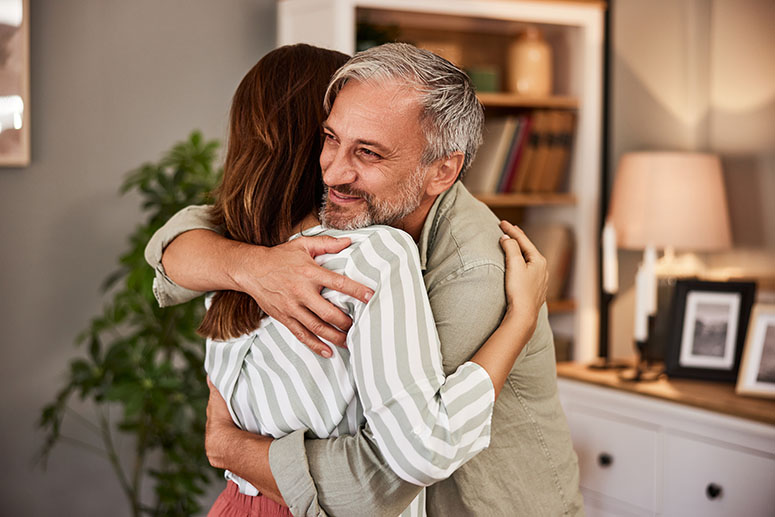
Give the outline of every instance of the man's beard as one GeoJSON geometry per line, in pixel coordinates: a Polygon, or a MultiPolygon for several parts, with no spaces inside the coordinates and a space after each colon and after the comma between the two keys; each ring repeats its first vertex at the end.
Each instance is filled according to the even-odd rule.
{"type": "Polygon", "coordinates": [[[426,169],[420,165],[408,179],[399,186],[399,191],[393,199],[377,199],[374,195],[354,188],[349,185],[338,185],[335,190],[345,195],[360,197],[365,202],[366,208],[359,207],[360,211],[355,212],[349,208],[330,202],[328,197],[329,186],[324,187],[323,203],[320,212],[320,219],[324,226],[342,230],[352,230],[373,225],[384,225],[393,226],[413,212],[420,206],[424,190],[423,186],[426,169]]]}

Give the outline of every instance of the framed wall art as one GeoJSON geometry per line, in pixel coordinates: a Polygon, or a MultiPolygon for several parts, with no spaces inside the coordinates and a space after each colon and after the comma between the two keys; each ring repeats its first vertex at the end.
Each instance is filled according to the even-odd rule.
{"type": "Polygon", "coordinates": [[[737,383],[736,391],[741,394],[775,398],[775,304],[755,304],[751,316],[737,383]]]}
{"type": "Polygon", "coordinates": [[[27,166],[30,162],[30,121],[29,68],[30,64],[29,51],[29,0],[0,0],[0,166],[9,167],[27,166]]]}
{"type": "Polygon", "coordinates": [[[678,280],[675,285],[671,313],[670,335],[665,355],[665,372],[672,377],[683,377],[719,381],[734,382],[737,377],[743,345],[755,291],[755,282],[715,282],[695,280],[678,280]]]}

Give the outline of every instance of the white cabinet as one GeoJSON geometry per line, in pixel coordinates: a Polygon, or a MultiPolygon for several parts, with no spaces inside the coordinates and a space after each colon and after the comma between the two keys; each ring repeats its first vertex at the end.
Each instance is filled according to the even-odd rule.
{"type": "Polygon", "coordinates": [[[655,511],[658,435],[656,428],[638,423],[634,423],[583,412],[573,412],[572,438],[579,458],[580,468],[580,475],[585,487],[600,493],[616,493],[618,498],[630,504],[655,511]]]}
{"type": "Polygon", "coordinates": [[[775,517],[775,427],[752,421],[608,388],[566,379],[558,379],[559,388],[580,465],[580,480],[589,517],[621,515],[775,517]]]}
{"type": "Polygon", "coordinates": [[[735,515],[760,516],[775,516],[775,464],[772,457],[767,457],[737,444],[726,444],[708,443],[695,437],[666,432],[664,444],[664,455],[666,459],[664,474],[664,505],[671,510],[673,515],[688,515],[692,514],[708,516],[735,515]]]}
{"type": "Polygon", "coordinates": [[[581,3],[510,0],[280,0],[278,4],[278,46],[302,42],[334,49],[351,54],[356,50],[356,24],[363,21],[409,30],[420,38],[453,37],[464,53],[503,62],[508,41],[528,23],[541,26],[553,44],[555,85],[554,96],[538,99],[516,99],[514,95],[496,94],[479,95],[487,115],[525,109],[566,107],[576,111],[577,129],[568,171],[569,183],[566,196],[523,196],[495,195],[483,200],[502,217],[512,219],[498,210],[513,210],[525,221],[557,222],[572,227],[575,238],[575,254],[568,295],[569,299],[550,307],[551,323],[556,335],[573,336],[573,358],[579,361],[589,361],[597,356],[598,310],[597,262],[600,195],[603,38],[604,11],[602,3],[581,3]]]}

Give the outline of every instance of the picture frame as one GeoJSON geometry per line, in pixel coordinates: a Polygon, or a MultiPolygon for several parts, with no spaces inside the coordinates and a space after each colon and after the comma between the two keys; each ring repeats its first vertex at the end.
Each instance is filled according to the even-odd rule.
{"type": "Polygon", "coordinates": [[[29,0],[5,0],[0,7],[0,167],[18,167],[29,166],[31,157],[30,148],[31,133],[30,128],[30,69],[29,0]]]}
{"type": "Polygon", "coordinates": [[[759,304],[754,305],[751,316],[737,383],[736,390],[738,394],[775,398],[775,304],[759,304]]]}
{"type": "Polygon", "coordinates": [[[721,282],[690,279],[676,281],[672,300],[670,333],[665,355],[665,371],[669,377],[678,377],[727,382],[736,382],[756,286],[754,282],[721,282]]]}

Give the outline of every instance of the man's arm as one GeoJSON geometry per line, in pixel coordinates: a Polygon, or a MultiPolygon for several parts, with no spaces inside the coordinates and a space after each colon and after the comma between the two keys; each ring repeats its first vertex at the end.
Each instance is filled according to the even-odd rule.
{"type": "MultiPolygon", "coordinates": [[[[272,474],[282,496],[295,515],[317,516],[321,510],[333,515],[354,516],[363,515],[364,508],[375,509],[374,514],[399,514],[417,494],[420,488],[404,481],[391,470],[379,450],[368,424],[355,435],[319,440],[307,440],[303,443],[294,435],[275,440],[270,445],[269,458],[272,474]]],[[[504,271],[502,266],[492,264],[479,266],[462,272],[453,279],[434,287],[429,295],[441,341],[444,371],[448,374],[470,358],[497,327],[505,311],[504,271]],[[461,305],[458,300],[467,300],[461,305]]],[[[245,478],[252,483],[249,475],[245,478]]]]}
{"type": "Polygon", "coordinates": [[[269,449],[272,439],[264,436],[243,431],[238,428],[234,424],[225,401],[212,383],[208,377],[207,381],[210,392],[207,408],[207,418],[205,438],[205,448],[208,459],[213,467],[229,470],[246,480],[248,475],[254,487],[260,487],[261,493],[286,506],[272,475],[269,465],[269,449]]]}
{"type": "Polygon", "coordinates": [[[207,218],[208,206],[202,205],[200,206],[190,206],[181,210],[154,233],[145,248],[145,258],[147,262],[154,270],[156,274],[153,287],[154,294],[161,307],[168,307],[189,301],[202,294],[207,289],[196,290],[184,287],[176,283],[168,276],[162,261],[165,250],[176,238],[185,232],[198,229],[207,230],[214,235],[222,233],[222,229],[215,226],[207,218]]]}
{"type": "Polygon", "coordinates": [[[373,435],[367,426],[354,435],[344,435],[334,439],[305,440],[305,430],[296,431],[278,440],[240,430],[233,422],[225,402],[217,390],[211,384],[205,443],[207,455],[212,466],[229,470],[255,487],[258,491],[285,506],[289,506],[294,515],[324,517],[329,513],[339,516],[362,516],[367,508],[372,515],[399,515],[417,495],[422,487],[403,481],[390,470],[384,457],[380,452],[373,435]],[[312,472],[317,472],[326,484],[323,490],[334,492],[340,497],[331,494],[324,510],[318,498],[317,480],[313,481],[312,472]],[[310,456],[315,466],[307,469],[307,450],[313,450],[310,456]],[[294,499],[286,501],[282,493],[291,494],[294,499]],[[283,493],[278,487],[278,479],[284,482],[283,493]],[[340,460],[333,463],[327,463],[330,459],[340,460]]]}
{"type": "Polygon", "coordinates": [[[218,234],[221,230],[208,221],[206,205],[184,208],[155,233],[146,248],[146,260],[155,270],[154,292],[162,307],[188,301],[205,291],[232,290],[244,292],[252,296],[266,313],[278,320],[296,335],[299,340],[321,355],[331,356],[330,349],[318,337],[340,346],[344,344],[351,322],[348,316],[320,296],[320,291],[327,287],[366,302],[372,294],[371,290],[346,277],[318,266],[313,258],[318,255],[339,252],[350,244],[349,239],[336,239],[330,236],[304,237],[270,248],[232,241],[218,234]]]}

